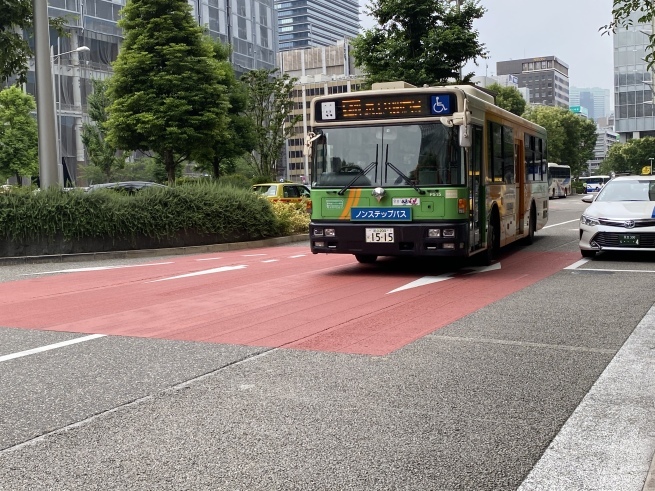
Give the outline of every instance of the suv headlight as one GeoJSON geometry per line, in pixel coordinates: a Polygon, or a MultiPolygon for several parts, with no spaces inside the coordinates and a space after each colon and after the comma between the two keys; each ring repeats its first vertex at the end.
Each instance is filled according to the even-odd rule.
{"type": "Polygon", "coordinates": [[[581,218],[581,224],[588,226],[598,226],[600,223],[598,219],[590,216],[582,215],[581,218]]]}

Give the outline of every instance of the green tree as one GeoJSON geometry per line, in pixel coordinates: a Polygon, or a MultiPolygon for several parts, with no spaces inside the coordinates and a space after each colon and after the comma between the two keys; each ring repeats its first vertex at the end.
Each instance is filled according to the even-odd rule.
{"type": "Polygon", "coordinates": [[[630,172],[636,174],[641,174],[644,167],[648,167],[650,172],[650,158],[655,158],[655,137],[645,137],[638,139],[632,139],[625,143],[618,143],[613,145],[610,149],[606,158],[601,165],[600,169],[600,173],[605,174],[612,172],[630,172]]]}
{"type": "Polygon", "coordinates": [[[249,156],[249,163],[251,168],[256,176],[272,179],[276,176],[276,164],[287,139],[293,132],[293,126],[301,119],[302,115],[292,115],[293,101],[291,97],[294,83],[297,79],[291,78],[288,73],[276,78],[277,69],[269,70],[261,69],[248,72],[242,78],[248,92],[248,100],[246,115],[253,121],[255,136],[254,149],[249,156]]]}
{"type": "MultiPolygon", "coordinates": [[[[0,83],[3,83],[16,74],[18,83],[23,83],[27,81],[28,61],[33,55],[28,40],[23,35],[23,31],[30,33],[33,22],[32,0],[12,0],[0,2],[0,47],[0,83]]],[[[59,33],[63,33],[62,29],[63,21],[59,19],[50,19],[50,25],[56,28],[59,33]]]]}
{"type": "Polygon", "coordinates": [[[532,106],[526,110],[523,117],[545,128],[548,133],[548,144],[547,148],[549,161],[569,165],[573,176],[578,176],[586,167],[586,162],[593,158],[593,152],[597,138],[595,122],[574,114],[566,108],[549,106],[532,106]]]}
{"type": "Polygon", "coordinates": [[[474,74],[460,75],[461,68],[467,61],[485,57],[487,53],[485,46],[478,41],[478,31],[473,29],[473,21],[482,17],[486,10],[475,0],[466,0],[458,7],[448,0],[373,0],[367,12],[376,20],[378,25],[365,31],[353,40],[353,54],[356,64],[367,74],[367,83],[401,80],[417,86],[443,84],[451,78],[467,83],[474,74]]]}
{"type": "Polygon", "coordinates": [[[15,176],[21,185],[21,176],[36,176],[38,172],[38,141],[37,122],[31,114],[36,108],[35,100],[31,95],[25,94],[17,87],[11,87],[0,91],[0,175],[5,179],[11,176],[15,176]]]}
{"type": "Polygon", "coordinates": [[[215,143],[210,147],[203,147],[194,157],[197,161],[197,169],[205,172],[209,171],[216,180],[223,174],[235,171],[234,159],[253,150],[255,145],[255,131],[254,124],[250,117],[245,114],[248,104],[248,94],[247,89],[243,83],[236,79],[232,66],[229,61],[230,47],[225,45],[218,40],[211,40],[213,47],[214,56],[224,69],[226,74],[224,83],[228,90],[230,106],[228,112],[229,121],[225,129],[221,128],[217,133],[215,143]]]}
{"type": "Polygon", "coordinates": [[[227,76],[226,68],[213,57],[213,49],[192,16],[191,7],[186,0],[128,0],[119,23],[125,37],[122,48],[114,65],[114,74],[109,83],[108,94],[112,100],[107,125],[109,142],[124,150],[154,151],[163,162],[170,182],[174,181],[178,166],[204,147],[211,147],[218,135],[227,126],[227,112],[229,105],[225,81],[227,76]]]}
{"type": "Polygon", "coordinates": [[[521,116],[525,111],[526,105],[526,101],[518,90],[518,89],[512,86],[502,86],[497,83],[495,83],[488,86],[487,89],[496,93],[495,99],[498,106],[516,115],[521,116]]]}
{"type": "Polygon", "coordinates": [[[109,142],[106,138],[108,114],[108,108],[111,102],[107,93],[107,81],[99,80],[92,80],[93,93],[88,96],[88,113],[92,123],[84,123],[82,133],[82,140],[87,152],[90,164],[99,168],[108,182],[111,178],[114,170],[122,168],[125,163],[125,159],[118,151],[116,147],[109,142]]]}

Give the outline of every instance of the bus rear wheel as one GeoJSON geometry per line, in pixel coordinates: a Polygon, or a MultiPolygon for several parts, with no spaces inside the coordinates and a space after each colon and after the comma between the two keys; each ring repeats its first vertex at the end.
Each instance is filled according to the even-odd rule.
{"type": "Polygon", "coordinates": [[[500,248],[500,227],[499,218],[497,214],[497,210],[494,210],[489,225],[487,232],[487,247],[485,251],[480,254],[480,258],[482,266],[490,266],[497,256],[500,248]]]}
{"type": "Polygon", "coordinates": [[[359,254],[355,254],[355,257],[358,262],[364,264],[369,264],[373,263],[377,260],[377,256],[375,255],[359,254]]]}

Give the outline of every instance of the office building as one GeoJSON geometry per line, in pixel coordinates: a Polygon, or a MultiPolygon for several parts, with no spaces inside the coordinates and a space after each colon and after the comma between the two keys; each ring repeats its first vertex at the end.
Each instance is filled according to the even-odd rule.
{"type": "MultiPolygon", "coordinates": [[[[91,91],[90,79],[104,79],[111,75],[111,63],[116,60],[123,37],[117,22],[126,0],[49,0],[48,12],[50,17],[64,17],[69,37],[58,37],[54,30],[49,31],[53,48],[53,67],[57,118],[61,129],[59,141],[59,161],[65,164],[65,173],[74,182],[78,179],[79,169],[86,161],[85,152],[81,139],[82,124],[87,120],[86,106],[87,96],[91,91]],[[88,50],[71,52],[81,47],[88,47],[88,50]]],[[[189,0],[194,16],[200,25],[206,26],[210,35],[232,45],[231,61],[238,76],[252,69],[275,69],[277,46],[277,21],[272,0],[189,0]]],[[[27,91],[35,95],[35,78],[32,63],[28,76],[27,91]]]]}
{"type": "Polygon", "coordinates": [[[515,75],[518,79],[518,88],[529,88],[529,103],[534,104],[541,104],[569,108],[569,86],[568,65],[561,60],[554,56],[547,56],[497,62],[496,75],[515,75]]]}
{"type": "Polygon", "coordinates": [[[491,85],[498,84],[504,87],[515,87],[527,103],[530,101],[530,90],[526,87],[518,87],[518,78],[514,75],[488,76],[475,76],[471,78],[471,82],[480,87],[487,88],[491,85]]]}
{"type": "Polygon", "coordinates": [[[286,73],[297,79],[292,95],[294,102],[292,116],[302,115],[286,145],[280,167],[278,177],[298,182],[310,182],[308,157],[303,152],[306,135],[311,131],[310,116],[311,100],[320,95],[346,93],[359,90],[363,80],[362,74],[354,65],[354,59],[349,55],[350,47],[348,40],[343,40],[331,46],[278,52],[278,63],[281,73],[286,73]]]}
{"type": "Polygon", "coordinates": [[[357,0],[275,0],[275,5],[278,15],[279,50],[283,51],[333,45],[340,40],[357,36],[359,32],[359,4],[357,0]]]}
{"type": "Polygon", "coordinates": [[[609,89],[604,89],[596,87],[592,88],[580,88],[571,86],[569,96],[570,106],[578,106],[586,108],[590,119],[597,121],[601,118],[605,118],[609,116],[610,112],[610,93],[609,89]]]}
{"type": "Polygon", "coordinates": [[[635,13],[630,16],[633,24],[625,28],[618,29],[613,35],[614,59],[614,92],[615,130],[619,135],[621,142],[636,138],[648,136],[655,137],[655,112],[653,104],[653,79],[652,74],[647,68],[647,64],[644,60],[649,42],[649,36],[652,31],[652,24],[642,24],[637,21],[641,13],[635,13]]]}
{"type": "Polygon", "coordinates": [[[611,146],[619,142],[619,135],[610,129],[599,127],[596,132],[597,136],[596,144],[594,148],[594,159],[587,161],[589,175],[594,175],[599,173],[600,166],[607,156],[608,153],[611,146]]]}

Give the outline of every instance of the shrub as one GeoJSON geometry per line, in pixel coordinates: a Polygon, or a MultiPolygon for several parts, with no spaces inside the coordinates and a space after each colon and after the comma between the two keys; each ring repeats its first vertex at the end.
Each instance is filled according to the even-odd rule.
{"type": "Polygon", "coordinates": [[[287,235],[303,233],[307,233],[309,229],[310,216],[307,212],[307,201],[303,199],[302,202],[295,203],[277,202],[272,202],[271,204],[273,211],[279,222],[281,227],[281,231],[283,235],[287,235]]]}
{"type": "Polygon", "coordinates": [[[214,235],[227,240],[254,240],[283,234],[283,226],[268,203],[258,198],[254,193],[231,186],[221,186],[215,183],[195,183],[168,188],[145,188],[133,195],[127,195],[110,190],[100,190],[89,192],[78,190],[67,192],[57,189],[36,192],[20,191],[0,194],[0,239],[15,241],[27,241],[46,238],[62,238],[66,240],[89,238],[130,238],[142,236],[154,238],[170,237],[185,232],[204,235],[214,235]]]}

